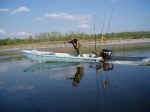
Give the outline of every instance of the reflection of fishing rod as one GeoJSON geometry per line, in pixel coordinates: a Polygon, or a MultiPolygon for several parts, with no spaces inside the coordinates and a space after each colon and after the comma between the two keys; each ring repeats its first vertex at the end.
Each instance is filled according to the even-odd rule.
{"type": "Polygon", "coordinates": [[[97,92],[96,99],[96,107],[99,112],[99,105],[100,93],[100,88],[99,85],[100,85],[99,82],[100,82],[99,78],[100,80],[98,72],[96,69],[96,88],[97,92]]]}
{"type": "Polygon", "coordinates": [[[99,111],[103,111],[104,107],[103,109],[103,105],[99,108],[99,103],[100,105],[99,101],[103,101],[101,102],[104,104],[105,99],[104,98],[105,95],[103,87],[103,81],[104,80],[100,80],[100,76],[101,74],[101,79],[102,79],[103,73],[101,70],[102,70],[102,66],[100,65],[96,65],[96,81],[97,95],[96,99],[97,107],[98,112],[100,108],[101,110],[99,111]],[[101,93],[100,91],[101,88],[101,93]]]}

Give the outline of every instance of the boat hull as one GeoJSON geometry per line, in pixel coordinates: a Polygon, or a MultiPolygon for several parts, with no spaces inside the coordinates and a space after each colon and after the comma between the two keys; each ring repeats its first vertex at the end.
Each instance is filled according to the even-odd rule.
{"type": "Polygon", "coordinates": [[[35,60],[45,62],[49,61],[52,62],[58,62],[56,61],[60,62],[58,61],[67,62],[99,62],[103,59],[100,57],[96,57],[98,58],[94,57],[89,57],[89,56],[84,54],[84,56],[75,56],[70,54],[64,53],[57,53],[47,52],[39,51],[33,50],[35,51],[24,50],[23,53],[24,51],[24,55],[33,60],[35,60]]]}

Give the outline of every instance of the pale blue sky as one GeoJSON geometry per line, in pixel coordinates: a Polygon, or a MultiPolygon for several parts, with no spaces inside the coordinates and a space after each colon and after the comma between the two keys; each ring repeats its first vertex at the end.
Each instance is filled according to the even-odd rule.
{"type": "Polygon", "coordinates": [[[0,38],[10,36],[25,36],[32,34],[36,34],[42,32],[72,32],[70,31],[76,32],[80,32],[93,33],[93,25],[95,24],[97,33],[102,31],[104,32],[117,32],[150,30],[150,0],[0,0],[0,38]],[[104,23],[104,27],[102,27],[103,25],[104,23]]]}

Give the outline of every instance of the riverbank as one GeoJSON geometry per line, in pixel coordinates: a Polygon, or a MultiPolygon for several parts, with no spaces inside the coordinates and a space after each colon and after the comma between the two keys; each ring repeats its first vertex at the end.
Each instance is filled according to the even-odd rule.
{"type": "MultiPolygon", "coordinates": [[[[72,52],[72,45],[64,41],[56,41],[50,42],[50,41],[48,42],[42,42],[30,44],[26,44],[12,45],[8,45],[2,46],[1,45],[0,50],[1,54],[3,52],[15,51],[19,51],[25,49],[45,49],[56,52],[72,52]]],[[[128,49],[136,49],[141,47],[148,48],[150,47],[150,39],[146,38],[142,38],[144,39],[118,39],[103,41],[99,41],[99,39],[96,43],[97,50],[104,49],[102,48],[107,48],[115,50],[128,49]]],[[[94,50],[95,48],[95,41],[79,40],[81,45],[81,47],[80,49],[85,52],[88,52],[90,50],[94,50]]],[[[15,54],[13,53],[8,53],[11,54],[15,54]]],[[[3,55],[5,55],[4,53],[3,55]]]]}
{"type": "MultiPolygon", "coordinates": [[[[38,48],[68,48],[72,46],[65,41],[50,41],[48,42],[42,42],[36,43],[26,44],[10,45],[6,45],[0,46],[0,50],[16,49],[23,49],[38,48]]],[[[130,46],[145,45],[149,45],[150,43],[150,39],[146,38],[142,38],[144,39],[118,39],[103,41],[97,41],[96,44],[97,47],[102,46],[112,46],[110,47],[120,46],[124,45],[124,47],[127,46],[132,45],[130,46]]],[[[82,47],[91,47],[95,46],[95,41],[91,41],[90,39],[90,41],[86,40],[79,40],[82,47]]]]}

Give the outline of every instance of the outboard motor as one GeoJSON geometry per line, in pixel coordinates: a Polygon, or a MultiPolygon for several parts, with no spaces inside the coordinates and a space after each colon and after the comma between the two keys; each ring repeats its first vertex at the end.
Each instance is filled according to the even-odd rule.
{"type": "Polygon", "coordinates": [[[112,55],[112,50],[107,49],[103,49],[100,54],[100,56],[101,56],[105,59],[110,59],[112,55]]]}

